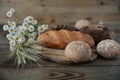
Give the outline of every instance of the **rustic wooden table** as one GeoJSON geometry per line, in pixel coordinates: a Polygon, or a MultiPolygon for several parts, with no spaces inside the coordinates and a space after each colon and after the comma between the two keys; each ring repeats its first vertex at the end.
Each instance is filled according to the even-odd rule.
{"type": "MultiPolygon", "coordinates": [[[[3,64],[2,62],[6,59],[6,55],[9,54],[9,47],[7,39],[5,39],[5,33],[0,29],[0,80],[120,80],[120,56],[118,59],[112,60],[107,60],[100,58],[99,58],[93,62],[86,63],[82,64],[66,65],[64,65],[56,63],[50,62],[46,62],[42,65],[44,65],[44,67],[33,67],[18,69],[20,68],[9,68],[4,65],[3,64]]],[[[115,32],[116,34],[115,40],[120,43],[120,23],[118,22],[113,22],[115,23],[108,22],[103,25],[107,26],[115,32]]],[[[9,65],[10,64],[6,65],[9,66],[9,65]]]]}

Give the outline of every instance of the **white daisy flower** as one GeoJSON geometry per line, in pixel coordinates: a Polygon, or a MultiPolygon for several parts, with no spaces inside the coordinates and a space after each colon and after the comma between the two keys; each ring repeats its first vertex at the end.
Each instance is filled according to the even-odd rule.
{"type": "Polygon", "coordinates": [[[20,30],[19,32],[18,30],[18,35],[23,36],[25,32],[20,30]]]}
{"type": "Polygon", "coordinates": [[[37,20],[32,20],[32,24],[34,25],[37,24],[37,20]]]}
{"type": "Polygon", "coordinates": [[[44,27],[40,25],[39,27],[38,25],[38,33],[41,33],[45,31],[45,27],[44,27]]]}
{"type": "Polygon", "coordinates": [[[32,23],[32,21],[35,19],[31,16],[27,16],[24,20],[25,22],[32,23]]]}
{"type": "Polygon", "coordinates": [[[19,27],[12,28],[14,27],[10,27],[8,31],[10,32],[8,33],[14,34],[12,35],[17,34],[18,28],[19,27]]]}
{"type": "Polygon", "coordinates": [[[26,22],[23,22],[22,26],[24,27],[28,27],[30,25],[26,22]]]}
{"type": "Polygon", "coordinates": [[[11,45],[9,46],[15,46],[16,44],[17,43],[13,40],[10,40],[9,44],[11,45]]]}
{"type": "Polygon", "coordinates": [[[13,40],[13,35],[11,34],[7,34],[6,37],[8,40],[13,40]]]}
{"type": "Polygon", "coordinates": [[[9,17],[9,18],[13,15],[12,12],[8,11],[7,13],[7,17],[9,17]]]}
{"type": "Polygon", "coordinates": [[[28,28],[29,31],[32,32],[35,30],[34,26],[32,25],[31,24],[28,28]]]}
{"type": "Polygon", "coordinates": [[[14,13],[16,11],[12,8],[11,7],[10,12],[14,13]]]}
{"type": "Polygon", "coordinates": [[[14,21],[12,21],[10,25],[11,27],[15,28],[16,26],[16,22],[14,21]]]}
{"type": "Polygon", "coordinates": [[[30,37],[27,41],[28,44],[34,43],[35,41],[35,39],[31,38],[30,37]]]}
{"type": "Polygon", "coordinates": [[[26,31],[28,29],[24,26],[19,26],[19,30],[22,31],[26,31]]]}
{"type": "Polygon", "coordinates": [[[25,40],[25,37],[21,37],[18,39],[18,43],[21,44],[24,42],[25,42],[26,38],[25,40]]]}
{"type": "Polygon", "coordinates": [[[21,30],[26,31],[28,29],[26,27],[22,27],[21,30]]]}
{"type": "Polygon", "coordinates": [[[38,33],[34,32],[30,34],[29,33],[29,38],[31,38],[35,39],[37,35],[37,34],[38,33]]]}
{"type": "Polygon", "coordinates": [[[24,22],[28,23],[27,18],[25,18],[23,22],[24,22]]]}
{"type": "Polygon", "coordinates": [[[46,28],[44,29],[48,29],[48,25],[46,24],[47,25],[43,24],[44,25],[40,25],[46,28]]]}
{"type": "Polygon", "coordinates": [[[7,24],[10,25],[11,25],[12,21],[8,21],[7,24]]]}
{"type": "Polygon", "coordinates": [[[9,30],[8,28],[9,33],[14,33],[14,28],[13,27],[9,27],[9,30]]]}
{"type": "Polygon", "coordinates": [[[9,26],[15,28],[16,26],[16,22],[14,21],[9,21],[7,22],[9,26]]]}
{"type": "Polygon", "coordinates": [[[19,28],[14,28],[13,33],[16,34],[17,33],[17,29],[19,28]]]}
{"type": "Polygon", "coordinates": [[[6,31],[10,28],[9,27],[8,25],[4,25],[3,28],[4,31],[6,31]]]}
{"type": "Polygon", "coordinates": [[[18,41],[19,37],[18,35],[14,35],[13,38],[14,40],[18,41]]]}

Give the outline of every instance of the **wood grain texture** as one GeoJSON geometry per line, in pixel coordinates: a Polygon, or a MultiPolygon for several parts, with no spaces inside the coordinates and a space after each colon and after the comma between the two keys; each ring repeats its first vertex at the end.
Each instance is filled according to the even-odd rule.
{"type": "MultiPolygon", "coordinates": [[[[6,15],[5,15],[7,11],[8,10],[12,7],[15,8],[16,12],[15,16],[16,15],[18,15],[20,18],[20,20],[16,20],[19,24],[23,19],[24,17],[29,15],[33,16],[39,21],[45,23],[65,23],[74,22],[78,20],[83,18],[92,19],[94,21],[120,21],[120,0],[58,0],[60,1],[56,0],[0,0],[0,25],[1,23],[5,23],[10,19],[6,18],[6,15]]],[[[12,18],[13,20],[16,18],[12,18]]]]}
{"type": "Polygon", "coordinates": [[[50,67],[42,68],[35,68],[21,69],[5,68],[0,69],[0,79],[3,80],[17,80],[15,79],[20,80],[97,80],[95,79],[100,80],[119,80],[120,78],[120,69],[117,65],[116,67],[112,66],[108,66],[106,67],[65,67],[49,68],[50,67]]]}

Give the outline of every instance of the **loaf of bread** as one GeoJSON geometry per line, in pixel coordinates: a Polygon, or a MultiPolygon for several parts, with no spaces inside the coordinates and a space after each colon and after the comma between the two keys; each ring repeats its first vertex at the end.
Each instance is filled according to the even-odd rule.
{"type": "Polygon", "coordinates": [[[85,26],[79,29],[80,32],[91,35],[92,36],[94,40],[96,45],[101,41],[103,40],[110,39],[114,38],[115,34],[114,36],[114,32],[106,27],[98,25],[88,25],[90,26],[85,26]]]}
{"type": "Polygon", "coordinates": [[[93,47],[95,43],[94,44],[94,40],[90,35],[81,33],[81,32],[76,31],[62,30],[57,30],[59,31],[55,30],[51,30],[49,31],[39,35],[37,39],[38,44],[42,44],[44,46],[52,48],[64,49],[70,42],[78,40],[83,41],[84,41],[90,45],[92,47],[93,47]]]}

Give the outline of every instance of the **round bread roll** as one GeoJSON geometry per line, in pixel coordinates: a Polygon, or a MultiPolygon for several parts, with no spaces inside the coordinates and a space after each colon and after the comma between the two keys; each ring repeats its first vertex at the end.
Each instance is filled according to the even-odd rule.
{"type": "Polygon", "coordinates": [[[100,42],[97,46],[97,50],[98,54],[107,59],[113,59],[117,57],[120,53],[120,44],[113,40],[107,39],[108,40],[104,40],[100,42]]]}
{"type": "Polygon", "coordinates": [[[74,41],[70,43],[66,46],[65,50],[65,54],[66,58],[68,58],[69,61],[77,63],[78,61],[79,63],[82,62],[89,61],[91,59],[92,53],[91,49],[89,45],[83,41],[74,41]]]}
{"type": "Polygon", "coordinates": [[[78,30],[79,29],[85,26],[91,25],[91,22],[87,21],[89,20],[82,19],[84,20],[80,20],[76,22],[75,26],[78,30]]]}

